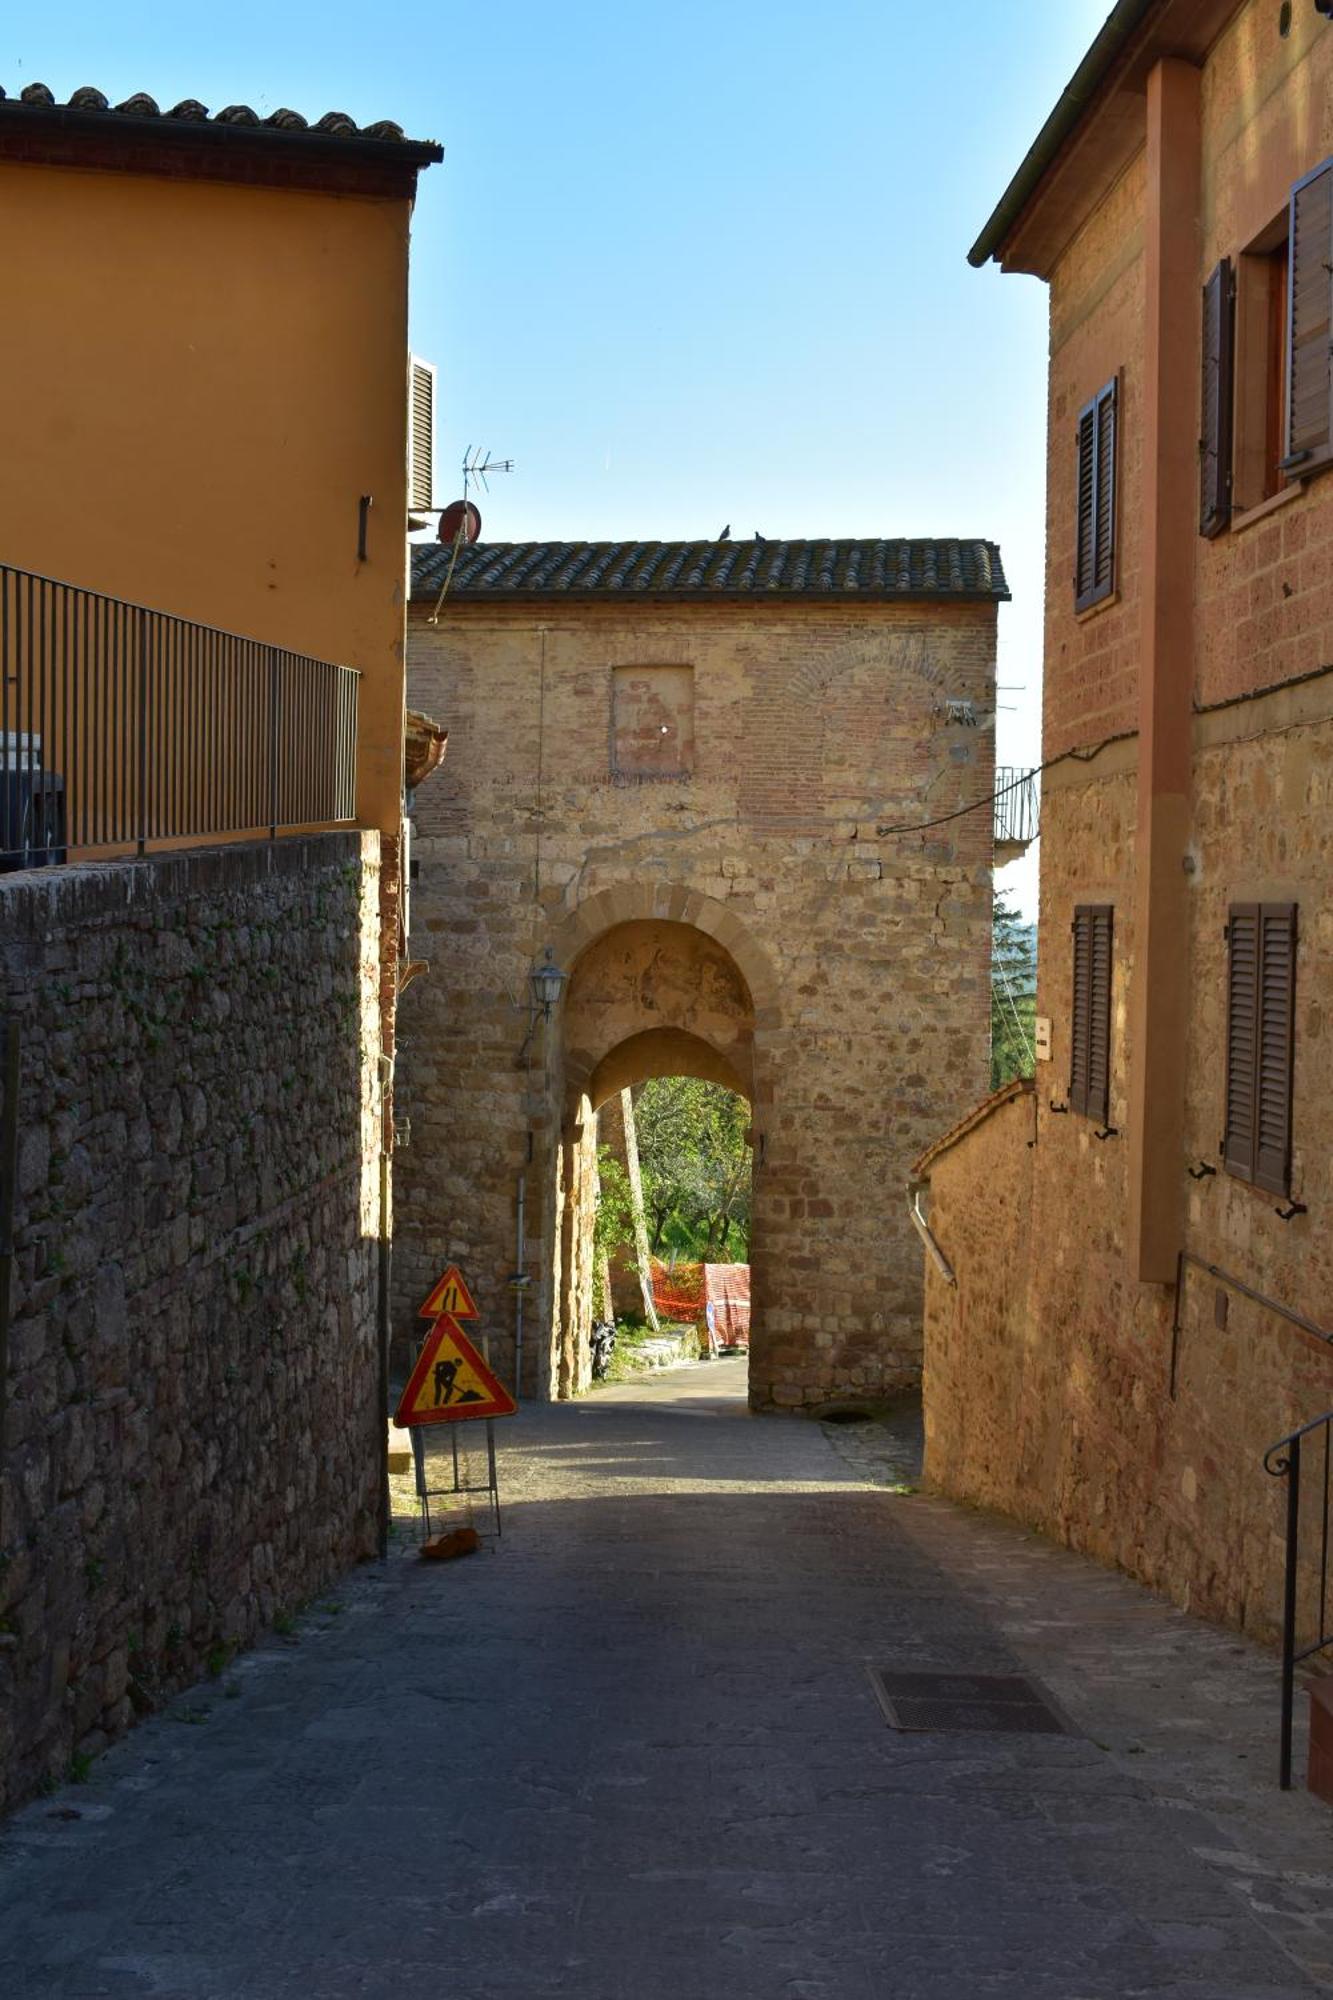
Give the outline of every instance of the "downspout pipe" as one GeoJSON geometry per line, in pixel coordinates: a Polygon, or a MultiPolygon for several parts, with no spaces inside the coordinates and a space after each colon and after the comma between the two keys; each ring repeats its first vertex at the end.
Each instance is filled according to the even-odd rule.
{"type": "Polygon", "coordinates": [[[929,1186],[928,1181],[912,1180],[907,1184],[907,1203],[910,1217],[937,1270],[946,1283],[956,1288],[957,1284],[956,1273],[943,1251],[920,1207],[920,1198],[929,1186]]]}

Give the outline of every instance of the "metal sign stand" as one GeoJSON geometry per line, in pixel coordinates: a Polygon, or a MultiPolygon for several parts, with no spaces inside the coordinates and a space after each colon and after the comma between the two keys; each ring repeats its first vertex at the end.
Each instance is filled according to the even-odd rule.
{"type": "Polygon", "coordinates": [[[452,1423],[447,1426],[452,1464],[452,1485],[429,1485],[428,1475],[430,1462],[426,1450],[426,1433],[440,1427],[416,1425],[411,1428],[410,1433],[414,1462],[415,1485],[421,1516],[421,1538],[424,1543],[433,1534],[430,1504],[432,1499],[442,1501],[453,1495],[487,1493],[494,1520],[494,1531],[498,1539],[502,1533],[493,1419],[485,1419],[487,1479],[484,1484],[466,1481],[466,1452],[460,1464],[459,1441],[460,1424],[452,1423]]]}

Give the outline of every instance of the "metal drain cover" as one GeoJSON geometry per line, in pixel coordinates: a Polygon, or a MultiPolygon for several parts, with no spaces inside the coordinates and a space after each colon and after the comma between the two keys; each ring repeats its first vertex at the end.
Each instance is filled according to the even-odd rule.
{"type": "Polygon", "coordinates": [[[1008,1733],[1069,1733],[1068,1726],[1037,1682],[1020,1675],[906,1672],[869,1667],[871,1682],[889,1725],[901,1731],[966,1731],[1008,1733]]]}

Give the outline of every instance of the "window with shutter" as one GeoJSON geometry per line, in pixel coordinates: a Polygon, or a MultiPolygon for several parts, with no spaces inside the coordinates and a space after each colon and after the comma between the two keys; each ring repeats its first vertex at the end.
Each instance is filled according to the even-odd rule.
{"type": "Polygon", "coordinates": [[[1208,538],[1216,537],[1228,524],[1231,512],[1232,474],[1232,422],[1234,374],[1235,287],[1231,259],[1222,259],[1203,288],[1201,431],[1200,436],[1200,533],[1208,538]]]}
{"type": "Polygon", "coordinates": [[[1333,161],[1328,161],[1295,185],[1291,193],[1289,224],[1290,267],[1287,345],[1287,417],[1285,470],[1309,467],[1333,456],[1333,358],[1329,353],[1333,334],[1333,161]]]}
{"type": "Polygon", "coordinates": [[[1296,906],[1292,904],[1239,904],[1230,908],[1228,926],[1228,1009],[1225,1120],[1222,1151],[1225,1167],[1231,1174],[1284,1197],[1290,1192],[1291,1124],[1294,1045],[1294,987],[1296,944],[1296,906]]]}
{"type": "Polygon", "coordinates": [[[410,366],[408,445],[408,503],[410,508],[429,509],[433,506],[433,435],[435,367],[413,357],[410,366]]]}
{"type": "Polygon", "coordinates": [[[1113,905],[1077,906],[1073,921],[1073,974],[1071,1018],[1071,1068],[1069,1098],[1071,1108],[1106,1125],[1109,1121],[1110,1092],[1111,995],[1113,962],[1113,905]]]}
{"type": "Polygon", "coordinates": [[[1076,582],[1076,611],[1084,611],[1113,594],[1116,578],[1116,499],[1118,403],[1118,379],[1113,379],[1080,411],[1077,426],[1076,582]]]}

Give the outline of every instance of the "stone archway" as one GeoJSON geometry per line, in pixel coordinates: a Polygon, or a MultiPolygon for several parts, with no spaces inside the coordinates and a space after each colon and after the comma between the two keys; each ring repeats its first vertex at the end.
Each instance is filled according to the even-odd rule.
{"type": "MultiPolygon", "coordinates": [[[[765,960],[727,913],[700,897],[660,897],[628,891],[597,899],[601,909],[584,924],[567,924],[561,942],[585,938],[571,969],[560,1025],[563,1124],[556,1166],[557,1264],[552,1332],[551,1380],[564,1395],[586,1386],[586,1334],[591,1322],[593,1209],[596,1185],[597,1112],[612,1094],[654,1076],[685,1075],[719,1083],[749,1101],[754,1120],[765,1056],[759,1009],[742,958],[765,996],[764,1021],[771,1026],[776,1014],[776,986],[765,960]],[[635,914],[660,902],[681,915],[635,914]],[[683,912],[690,903],[710,923],[693,922],[683,912]],[[611,920],[594,930],[597,915],[611,920]]],[[[762,1340],[764,1245],[757,1200],[752,1254],[753,1341],[762,1340]]]]}

